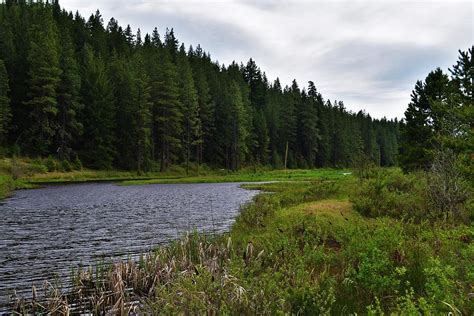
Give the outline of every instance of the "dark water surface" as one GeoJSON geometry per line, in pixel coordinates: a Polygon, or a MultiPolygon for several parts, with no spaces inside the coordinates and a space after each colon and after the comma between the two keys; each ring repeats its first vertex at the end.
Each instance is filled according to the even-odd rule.
{"type": "Polygon", "coordinates": [[[28,296],[32,284],[39,288],[45,279],[51,279],[57,274],[63,278],[68,276],[72,268],[81,265],[87,266],[104,258],[118,258],[147,251],[157,245],[165,243],[180,236],[186,231],[196,228],[200,231],[219,233],[228,230],[239,210],[240,205],[249,201],[258,192],[241,189],[239,183],[199,184],[163,184],[139,186],[119,186],[112,184],[96,184],[53,186],[40,189],[19,191],[11,198],[0,203],[0,306],[5,306],[14,288],[28,296]]]}

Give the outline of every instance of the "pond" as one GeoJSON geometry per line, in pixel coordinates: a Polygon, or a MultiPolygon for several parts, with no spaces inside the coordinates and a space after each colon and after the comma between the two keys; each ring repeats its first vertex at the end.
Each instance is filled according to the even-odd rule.
{"type": "Polygon", "coordinates": [[[105,259],[120,258],[141,253],[181,236],[185,232],[195,229],[209,233],[219,233],[229,230],[242,204],[251,200],[259,191],[242,190],[239,183],[193,184],[163,184],[139,186],[120,186],[109,183],[92,183],[44,187],[40,189],[17,191],[14,196],[0,203],[0,306],[5,306],[15,288],[19,294],[29,296],[32,284],[40,288],[46,279],[51,280],[55,277],[67,278],[74,267],[87,266],[105,259]]]}

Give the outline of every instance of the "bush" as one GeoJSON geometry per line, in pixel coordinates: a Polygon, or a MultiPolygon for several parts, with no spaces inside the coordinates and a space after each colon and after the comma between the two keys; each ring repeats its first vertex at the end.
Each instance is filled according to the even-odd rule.
{"type": "Polygon", "coordinates": [[[397,218],[407,217],[420,219],[424,218],[427,212],[426,208],[427,204],[425,190],[425,178],[420,174],[415,174],[405,175],[398,169],[377,169],[371,173],[370,177],[360,182],[351,197],[355,210],[363,215],[371,217],[384,216],[389,216],[397,218]]]}
{"type": "Polygon", "coordinates": [[[11,161],[11,173],[13,180],[16,180],[21,177],[23,172],[22,171],[21,167],[20,167],[16,158],[17,157],[13,157],[11,161]]]}
{"type": "Polygon", "coordinates": [[[48,172],[48,167],[39,159],[35,159],[30,162],[30,163],[26,165],[26,172],[29,174],[41,173],[45,173],[48,172]]]}
{"type": "Polygon", "coordinates": [[[72,163],[72,168],[75,170],[82,170],[83,166],[81,160],[76,155],[76,157],[72,163]]]}
{"type": "Polygon", "coordinates": [[[11,178],[12,177],[0,175],[0,199],[2,199],[8,196],[13,188],[14,188],[13,182],[11,178]]]}
{"type": "Polygon", "coordinates": [[[432,166],[430,171],[427,175],[428,179],[426,189],[431,208],[430,209],[432,215],[439,218],[458,220],[466,217],[465,210],[465,203],[468,199],[469,193],[469,187],[467,183],[463,178],[463,174],[458,166],[458,160],[455,154],[451,150],[437,152],[432,166]]]}
{"type": "Polygon", "coordinates": [[[48,172],[52,172],[57,170],[58,168],[57,163],[52,156],[49,156],[46,160],[45,158],[44,164],[48,170],[48,172]]]}
{"type": "Polygon", "coordinates": [[[62,162],[61,160],[60,167],[62,171],[64,171],[69,172],[73,170],[73,168],[71,164],[68,160],[63,160],[62,162]]]}

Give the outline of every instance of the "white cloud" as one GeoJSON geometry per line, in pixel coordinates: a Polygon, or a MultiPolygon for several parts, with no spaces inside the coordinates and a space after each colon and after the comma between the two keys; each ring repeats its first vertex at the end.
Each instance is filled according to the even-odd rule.
{"type": "Polygon", "coordinates": [[[113,16],[123,25],[130,24],[135,29],[140,27],[143,32],[150,31],[157,25],[162,32],[165,27],[174,27],[177,38],[189,45],[200,43],[214,58],[227,65],[234,60],[245,63],[250,57],[254,58],[271,81],[278,76],[285,85],[295,78],[304,87],[308,80],[313,80],[325,98],[343,100],[348,108],[355,111],[364,109],[375,117],[402,117],[410,96],[410,92],[416,80],[424,78],[428,72],[439,65],[445,69],[455,63],[458,49],[467,49],[473,42],[473,5],[468,1],[310,1],[231,0],[227,1],[159,0],[116,1],[106,0],[62,0],[61,5],[70,10],[79,10],[86,18],[99,7],[106,21],[113,16]]]}

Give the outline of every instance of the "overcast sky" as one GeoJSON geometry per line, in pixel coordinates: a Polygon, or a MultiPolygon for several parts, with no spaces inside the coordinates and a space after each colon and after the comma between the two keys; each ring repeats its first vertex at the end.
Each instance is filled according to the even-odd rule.
{"type": "Polygon", "coordinates": [[[290,84],[295,77],[301,87],[307,86],[307,81],[312,80],[325,99],[343,100],[347,108],[354,111],[364,109],[374,117],[401,118],[409,100],[412,89],[417,79],[424,79],[428,72],[438,66],[446,71],[457,61],[458,49],[465,50],[473,44],[473,4],[469,1],[450,0],[442,1],[346,1],[216,0],[61,0],[60,4],[67,9],[79,12],[86,17],[99,8],[106,24],[111,17],[116,18],[122,26],[131,25],[134,30],[141,28],[142,34],[149,32],[156,26],[162,35],[167,27],[173,27],[177,38],[187,46],[201,44],[203,49],[210,52],[212,59],[227,65],[233,61],[246,62],[251,56],[266,74],[271,82],[278,76],[283,85],[290,84]]]}

